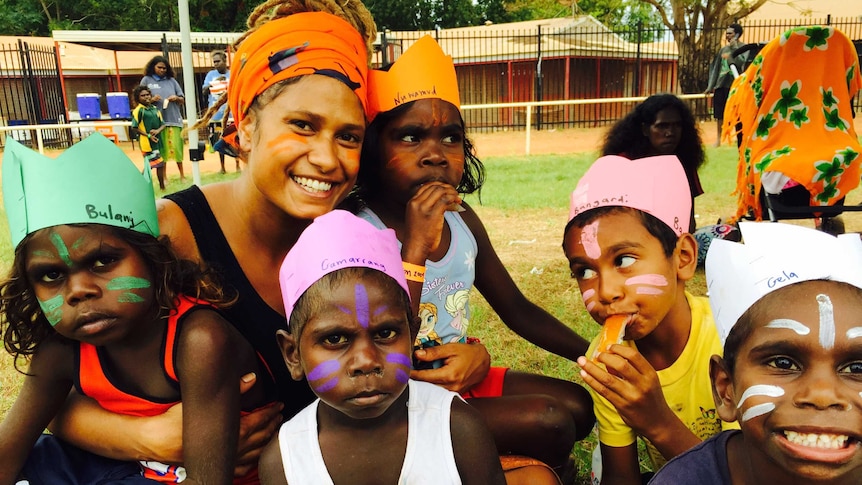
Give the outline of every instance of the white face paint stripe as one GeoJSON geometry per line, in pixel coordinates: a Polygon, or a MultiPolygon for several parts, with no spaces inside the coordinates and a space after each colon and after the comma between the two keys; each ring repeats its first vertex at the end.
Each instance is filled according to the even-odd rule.
{"type": "Polygon", "coordinates": [[[775,319],[767,324],[765,327],[767,328],[782,329],[786,329],[791,330],[800,335],[807,335],[810,333],[810,329],[802,323],[795,320],[789,319],[775,319]]]}
{"type": "Polygon", "coordinates": [[[820,321],[819,340],[822,347],[828,350],[833,348],[836,333],[834,319],[833,306],[829,297],[823,294],[819,294],[816,298],[818,304],[820,316],[820,321]]]}
{"type": "Polygon", "coordinates": [[[741,407],[744,402],[750,397],[755,396],[779,397],[784,395],[785,391],[780,387],[772,385],[767,385],[761,384],[759,385],[754,385],[750,387],[743,392],[742,396],[737,404],[737,407],[741,407]]]}
{"type": "Polygon", "coordinates": [[[741,419],[743,422],[747,421],[751,419],[773,411],[776,407],[774,403],[764,403],[757,405],[753,406],[747,410],[746,410],[741,419]]]}
{"type": "Polygon", "coordinates": [[[847,330],[846,335],[847,338],[850,339],[862,337],[862,327],[854,327],[847,330]]]}

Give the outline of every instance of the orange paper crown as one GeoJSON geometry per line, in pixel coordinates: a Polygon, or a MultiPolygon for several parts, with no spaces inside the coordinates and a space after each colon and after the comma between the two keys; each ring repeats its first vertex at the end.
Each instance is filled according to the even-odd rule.
{"type": "Polygon", "coordinates": [[[444,100],[460,108],[460,98],[454,65],[451,56],[446,55],[434,39],[426,35],[415,42],[394,62],[388,71],[373,70],[368,73],[369,81],[368,112],[369,120],[373,120],[378,113],[388,111],[402,104],[421,99],[435,98],[444,100]]]}

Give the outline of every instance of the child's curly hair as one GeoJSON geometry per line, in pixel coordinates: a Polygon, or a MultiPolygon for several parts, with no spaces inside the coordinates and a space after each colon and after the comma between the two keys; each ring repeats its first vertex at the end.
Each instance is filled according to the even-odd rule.
{"type": "MultiPolygon", "coordinates": [[[[366,199],[371,194],[379,194],[381,189],[380,184],[380,172],[383,168],[380,150],[380,135],[390,123],[412,107],[416,101],[411,101],[385,112],[379,113],[367,128],[361,151],[359,171],[354,195],[360,199],[366,199]]],[[[456,190],[463,194],[481,193],[481,188],[485,180],[485,171],[483,163],[476,155],[474,146],[465,133],[463,138],[465,159],[464,166],[464,172],[456,190]]],[[[461,125],[463,129],[465,125],[462,116],[461,125]]]]}
{"type": "MultiPolygon", "coordinates": [[[[167,236],[154,237],[139,232],[113,226],[104,226],[113,236],[123,239],[143,257],[155,285],[153,304],[158,306],[160,318],[164,318],[175,305],[175,300],[180,294],[212,303],[222,307],[228,306],[236,300],[236,294],[227,294],[211,271],[190,260],[179,259],[172,249],[167,236]]],[[[33,234],[26,236],[16,248],[13,265],[7,278],[0,283],[0,325],[5,349],[14,356],[16,370],[20,356],[27,358],[36,352],[43,341],[56,333],[46,318],[27,279],[26,270],[26,247],[33,234]]],[[[92,224],[68,224],[74,227],[88,226],[92,224]]]]}
{"type": "MultiPolygon", "coordinates": [[[[299,13],[308,12],[324,12],[334,15],[343,19],[355,28],[366,43],[366,52],[369,65],[374,51],[373,43],[376,38],[377,32],[376,25],[372,16],[361,0],[267,0],[255,8],[250,14],[247,20],[248,29],[231,46],[232,50],[236,51],[240,44],[250,35],[267,22],[299,13]]],[[[297,80],[292,78],[275,84],[256,98],[250,109],[255,109],[260,104],[264,104],[278,95],[284,87],[297,80]]],[[[227,104],[227,96],[225,93],[204,113],[201,118],[191,129],[196,129],[207,125],[222,106],[227,104]]],[[[229,118],[227,110],[222,119],[223,123],[229,118]]]]}

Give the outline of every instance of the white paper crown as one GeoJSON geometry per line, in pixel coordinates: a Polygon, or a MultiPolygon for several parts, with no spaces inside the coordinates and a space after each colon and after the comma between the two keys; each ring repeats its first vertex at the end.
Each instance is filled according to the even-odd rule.
{"type": "Polygon", "coordinates": [[[862,289],[862,241],[859,234],[845,234],[837,237],[809,228],[789,224],[766,222],[739,222],[744,244],[717,239],[712,242],[708,251],[705,264],[707,285],[712,312],[722,344],[744,312],[765,295],[782,287],[809,280],[830,280],[844,282],[862,289]]]}
{"type": "Polygon", "coordinates": [[[96,223],[126,228],[155,236],[159,235],[153,187],[148,166],[142,174],[120,148],[100,134],[96,133],[76,144],[54,159],[42,155],[20,144],[10,137],[6,141],[2,162],[2,191],[13,247],[17,246],[26,235],[43,228],[72,223],[96,223]]]}

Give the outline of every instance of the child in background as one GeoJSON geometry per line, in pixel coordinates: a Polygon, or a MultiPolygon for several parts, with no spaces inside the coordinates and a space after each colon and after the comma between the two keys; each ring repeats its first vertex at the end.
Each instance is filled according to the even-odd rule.
{"type": "MultiPolygon", "coordinates": [[[[369,71],[369,95],[370,123],[363,146],[358,183],[359,215],[378,227],[392,227],[402,243],[402,256],[409,269],[414,309],[422,318],[421,327],[412,329],[421,348],[414,354],[421,364],[446,355],[446,348],[468,341],[469,310],[468,296],[474,284],[507,326],[531,342],[573,361],[586,350],[587,342],[555,318],[528,300],[518,289],[491,245],[487,232],[474,211],[462,201],[459,194],[476,192],[483,184],[483,168],[465,134],[454,64],[428,35],[415,42],[387,71],[369,71]],[[410,93],[410,100],[402,103],[399,93],[410,93]]],[[[467,389],[456,389],[483,415],[501,453],[530,456],[560,471],[567,462],[575,441],[588,435],[594,423],[588,391],[575,383],[495,366],[479,384],[467,389]]],[[[443,369],[414,370],[413,378],[446,385],[439,377],[447,371],[443,369]]]]}
{"type": "Polygon", "coordinates": [[[862,483],[862,327],[858,321],[862,310],[862,244],[857,233],[835,237],[812,229],[788,224],[740,222],[745,245],[715,240],[707,257],[706,270],[710,301],[724,345],[724,358],[714,354],[709,365],[718,415],[725,420],[738,420],[742,430],[723,432],[669,462],[654,478],[650,484],[694,485],[760,483],[846,485],[862,483]]]}
{"type": "Polygon", "coordinates": [[[409,327],[412,311],[398,244],[393,230],[381,230],[346,211],[336,210],[319,217],[303,232],[283,262],[279,273],[289,330],[278,330],[277,337],[287,366],[296,381],[307,378],[318,399],[282,426],[277,438],[266,447],[260,463],[261,479],[268,484],[295,484],[318,483],[343,484],[387,483],[410,484],[505,484],[492,439],[479,414],[453,393],[435,385],[410,380],[412,340],[409,327]]]}
{"type": "Polygon", "coordinates": [[[611,317],[622,315],[628,320],[622,344],[597,349],[601,336],[592,342],[586,357],[578,359],[584,381],[592,388],[599,433],[601,460],[601,484],[642,484],[636,438],[644,438],[654,468],[722,430],[723,422],[714,415],[708,372],[709,356],[722,352],[706,297],[693,297],[684,288],[695,272],[698,246],[688,231],[691,199],[683,167],[674,155],[635,160],[609,155],[596,160],[580,180],[571,198],[570,220],[564,232],[563,248],[573,275],[579,286],[586,309],[601,326],[611,317]]]}
{"type": "Polygon", "coordinates": [[[161,191],[165,191],[165,180],[166,174],[165,163],[160,154],[159,147],[159,134],[165,127],[159,109],[151,103],[152,96],[149,88],[145,86],[137,86],[133,91],[133,97],[138,104],[132,112],[132,127],[140,133],[139,144],[143,154],[145,164],[151,169],[156,169],[157,177],[161,191]]]}
{"type": "Polygon", "coordinates": [[[20,356],[31,359],[21,391],[0,427],[0,484],[13,484],[20,476],[35,483],[100,483],[109,478],[128,478],[131,483],[153,483],[147,479],[168,483],[231,484],[239,429],[240,409],[254,409],[264,401],[263,380],[240,398],[239,376],[262,369],[253,350],[211,304],[226,301],[221,291],[195,264],[177,259],[165,239],[159,239],[153,188],[148,168],[141,175],[121,150],[101,135],[93,134],[55,159],[47,158],[8,138],[3,161],[3,197],[16,256],[9,277],[0,284],[0,309],[4,344],[17,363],[20,356]],[[182,401],[184,466],[147,462],[116,462],[84,452],[49,435],[39,436],[58,411],[74,386],[77,392],[93,399],[110,412],[139,416],[157,416],[182,401]]]}

